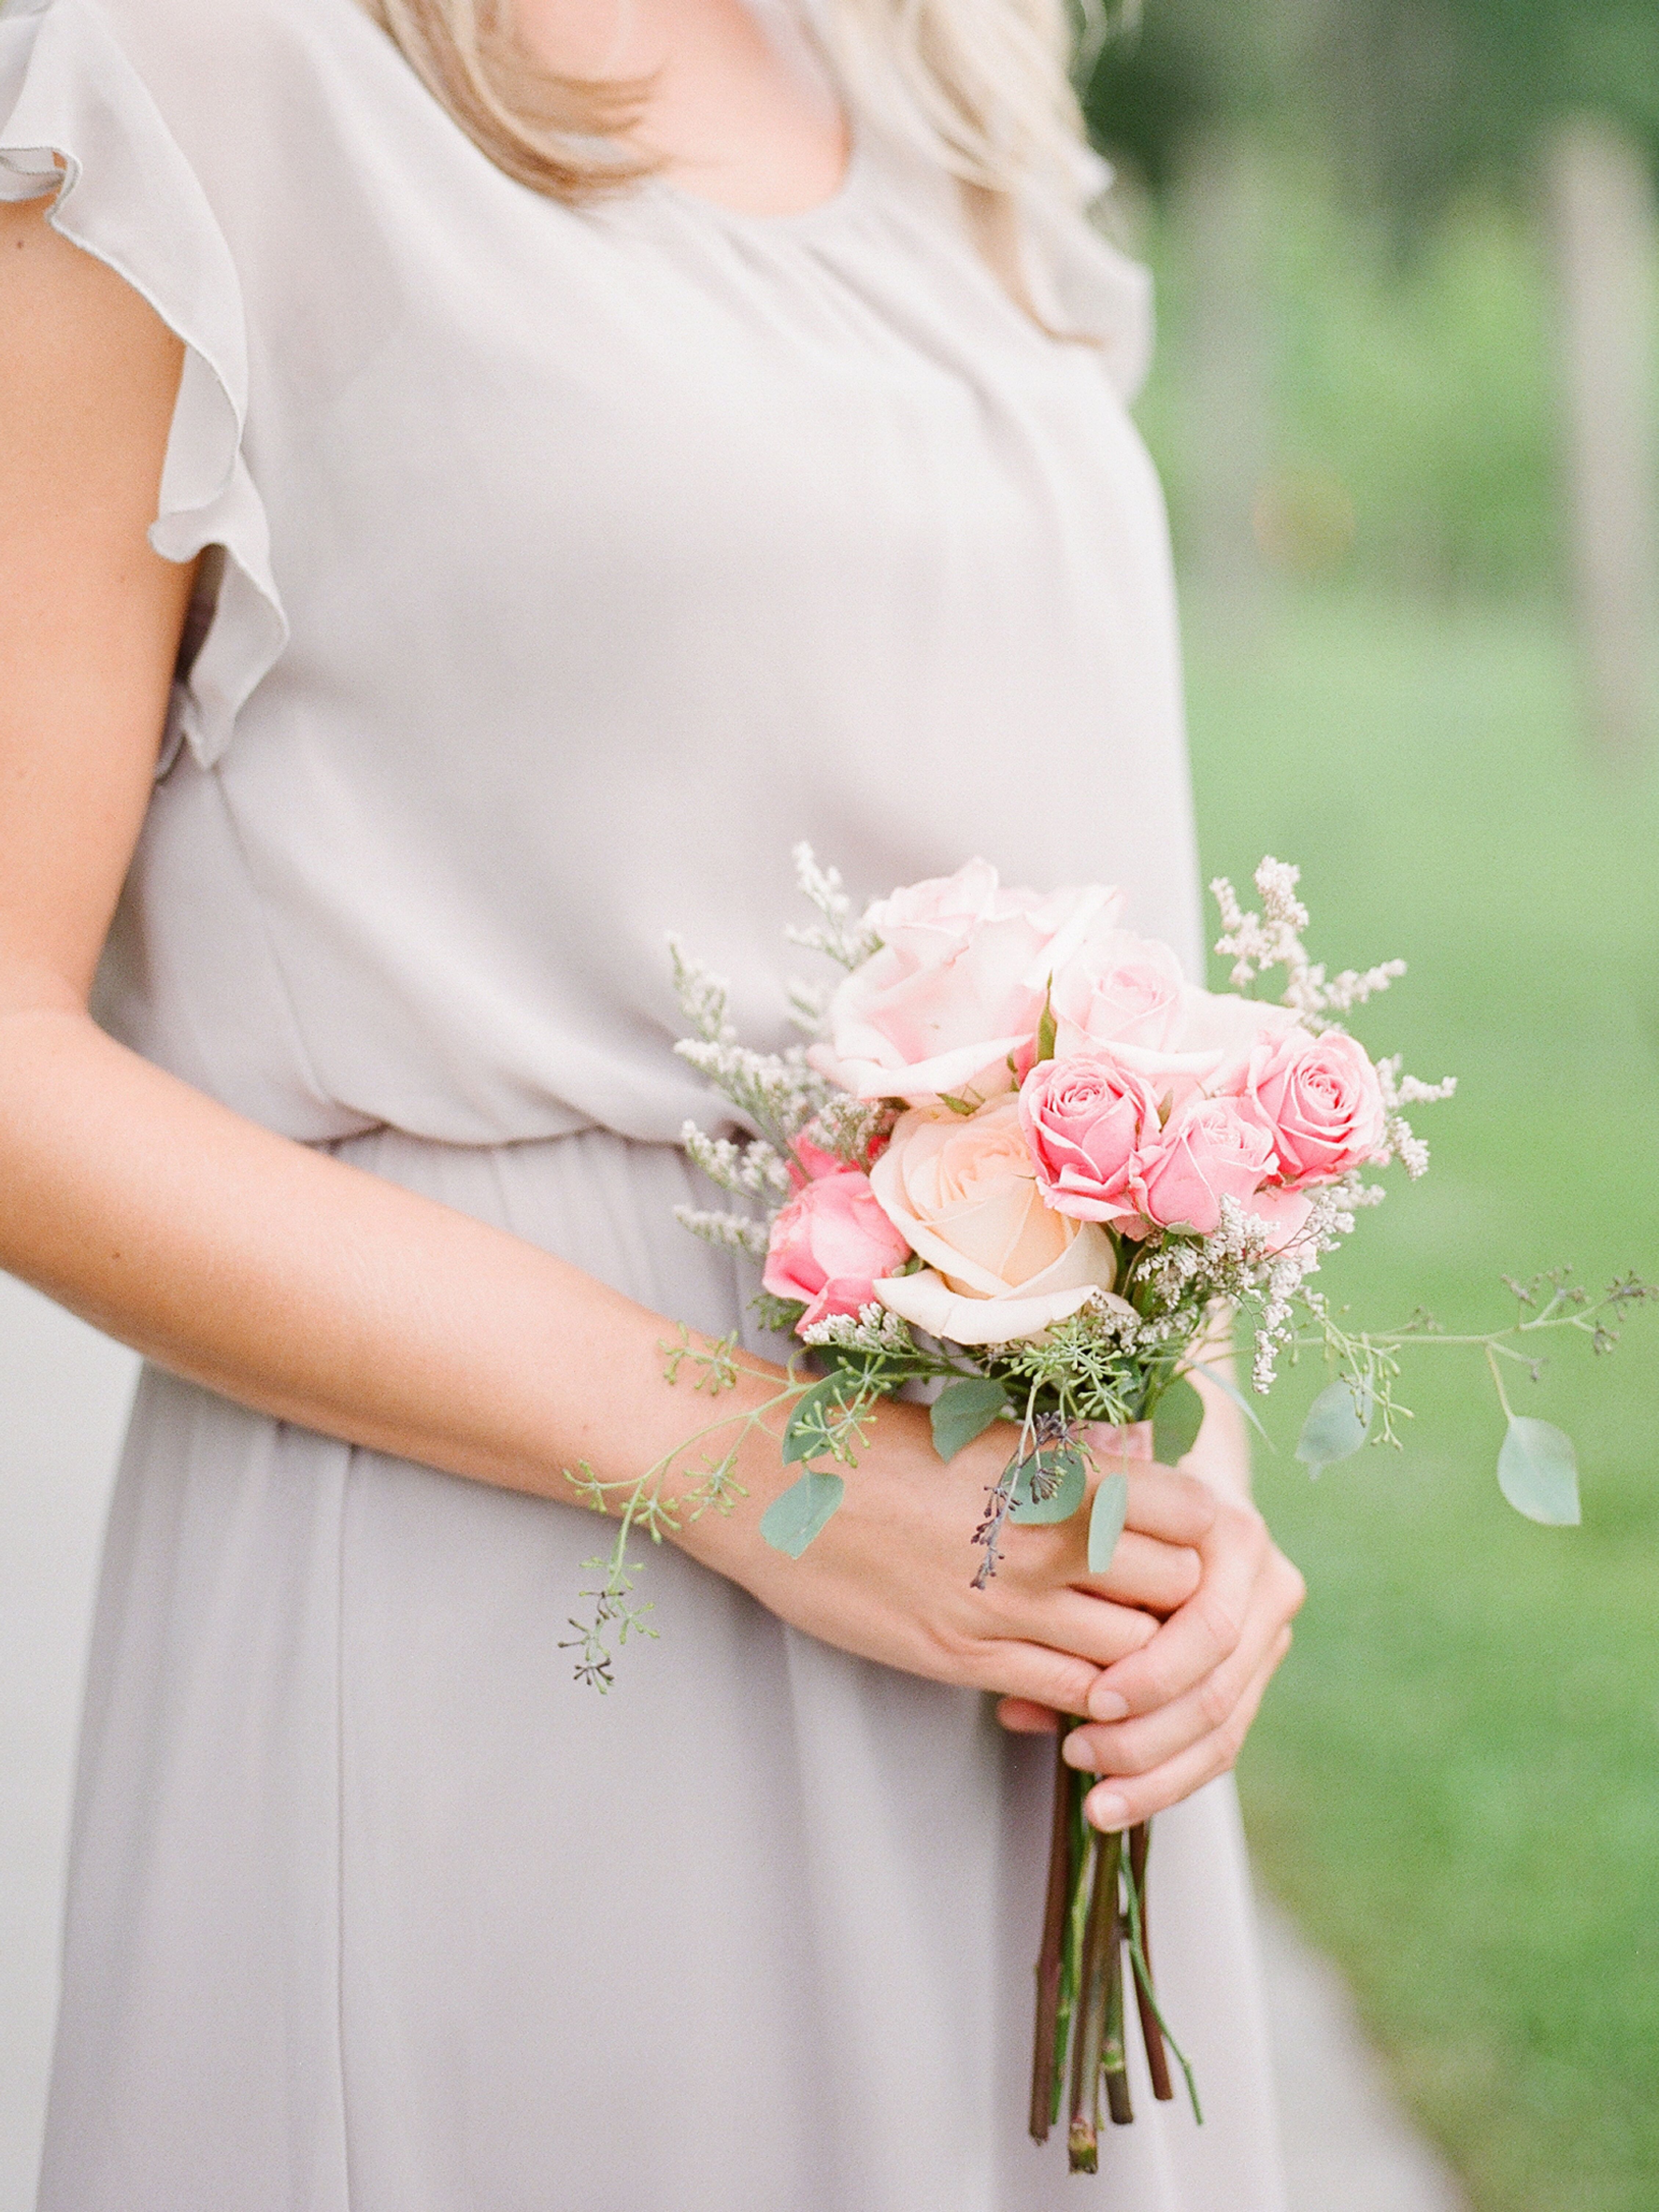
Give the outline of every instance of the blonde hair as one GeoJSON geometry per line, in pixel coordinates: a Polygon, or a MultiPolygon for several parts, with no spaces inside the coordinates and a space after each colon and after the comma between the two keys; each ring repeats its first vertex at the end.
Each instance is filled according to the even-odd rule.
{"type": "MultiPolygon", "coordinates": [[[[931,154],[971,189],[975,199],[1000,199],[1038,181],[1075,200],[1082,195],[1081,118],[1066,70],[1073,41],[1067,0],[829,0],[820,27],[825,46],[856,107],[931,154]]],[[[626,139],[648,99],[649,84],[561,77],[537,67],[514,41],[507,0],[362,0],[432,93],[496,166],[535,191],[576,204],[627,187],[658,165],[626,139]]],[[[1085,0],[1085,26],[1098,17],[1103,0],[1085,0]]]]}

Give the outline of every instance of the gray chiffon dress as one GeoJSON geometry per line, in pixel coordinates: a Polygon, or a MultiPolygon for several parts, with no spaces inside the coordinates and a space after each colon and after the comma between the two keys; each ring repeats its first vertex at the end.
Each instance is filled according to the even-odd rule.
{"type": "MultiPolygon", "coordinates": [[[[580,212],[521,189],[465,137],[352,0],[14,0],[0,19],[0,194],[55,197],[57,227],[138,288],[186,347],[152,542],[172,560],[207,554],[155,796],[100,982],[99,1015],[117,1036],[247,1116],[562,1254],[667,1316],[721,1332],[742,1319],[746,1285],[672,1218],[693,1182],[675,1139],[701,1088],[675,1056],[664,935],[672,928],[729,976],[746,1033],[782,1035],[793,841],[805,836],[866,894],[987,854],[1014,881],[1117,880],[1139,927],[1200,956],[1170,570],[1159,490],[1126,410],[1148,339],[1143,276],[1079,226],[1031,210],[1027,252],[1054,337],[1012,305],[972,249],[949,181],[863,116],[843,188],[811,214],[754,219],[658,182],[580,212]]],[[[1091,2182],[1025,2138],[1024,2079],[1046,1836],[1048,1747],[1001,1736],[986,1700],[864,1663],[782,1626],[736,1589],[665,1548],[643,1577],[659,1640],[628,1648],[610,1696],[578,1688],[563,1643],[597,1528],[580,1510],[498,1492],[268,1419],[151,1368],[143,1380],[107,1535],[81,1756],[43,2212],[1023,2212],[1085,2202],[1123,2212],[1279,2212],[1281,2199],[1243,1865],[1231,1787],[1218,1784],[1158,1821],[1153,1883],[1160,1981],[1205,2092],[1206,2123],[1138,2094],[1091,2182]]]]}

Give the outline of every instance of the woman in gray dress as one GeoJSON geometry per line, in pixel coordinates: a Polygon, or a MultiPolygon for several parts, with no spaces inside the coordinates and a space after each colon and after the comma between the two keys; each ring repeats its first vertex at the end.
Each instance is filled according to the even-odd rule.
{"type": "Polygon", "coordinates": [[[823,10],[723,0],[523,0],[512,33],[453,0],[11,0],[0,34],[0,1261],[149,1355],[108,1535],[88,1683],[42,2206],[77,2212],[1015,2212],[1085,2194],[1119,2212],[1273,2212],[1281,2203],[1230,1766],[1301,1595],[1248,1501],[1238,1424],[1220,1402],[1186,1469],[1139,1474],[1112,1575],[1091,1578],[1072,1531],[1021,1530],[990,1593],[968,1590],[969,1539],[994,1448],[939,1467],[916,1407],[887,1407],[843,1512],[799,1565],[759,1541],[759,1515],[786,1480],[770,1446],[747,1452],[738,1510],[699,1519],[647,1563],[653,1626],[604,1698],[571,1682],[568,1619],[596,1538],[562,1470],[629,1474],[692,1425],[657,1351],[665,1317],[717,1334],[742,1322],[747,1285],[672,1219],[693,1182],[675,1138],[699,1092],[673,1054],[663,935],[676,927],[728,975],[747,1031],[782,1030],[776,966],[793,839],[806,836],[866,894],[986,854],[1021,882],[1118,881],[1133,924],[1200,958],[1170,584],[1159,495],[1125,410],[1146,351],[1145,282],[1076,216],[1083,178],[1045,0],[842,0],[823,10]],[[1208,2124],[1146,2098],[1086,2183],[1024,2138],[1022,2084],[1054,1711],[1091,1714],[1069,1742],[1103,1826],[1158,1814],[1159,1973],[1203,2079],[1208,2124]]]}

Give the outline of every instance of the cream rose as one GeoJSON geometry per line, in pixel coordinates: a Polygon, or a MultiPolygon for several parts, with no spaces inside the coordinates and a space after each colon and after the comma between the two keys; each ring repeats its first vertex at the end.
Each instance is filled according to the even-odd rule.
{"type": "Polygon", "coordinates": [[[919,1273],[884,1279],[872,1286],[879,1302],[931,1334],[963,1344],[1001,1343],[1034,1335],[1077,1310],[1094,1295],[1110,1293],[1116,1261],[1111,1238],[1097,1224],[1062,1216],[1044,1205],[1020,1125],[1018,1101],[1011,1096],[965,1117],[940,1108],[915,1109],[899,1118],[887,1148],[871,1171],[871,1186],[878,1202],[925,1267],[919,1273]]]}

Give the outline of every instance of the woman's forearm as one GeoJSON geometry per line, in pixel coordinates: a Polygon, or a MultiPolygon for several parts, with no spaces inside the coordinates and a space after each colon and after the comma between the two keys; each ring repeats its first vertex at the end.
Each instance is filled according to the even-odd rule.
{"type": "Polygon", "coordinates": [[[635,1474],[697,1424],[661,1374],[661,1319],[572,1266],[516,1238],[249,1122],[117,1045],[71,1006],[38,1005],[0,1015],[0,1264],[171,1370],[268,1413],[451,1472],[546,1496],[572,1496],[561,1471],[585,1458],[605,1480],[635,1474]]]}

